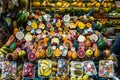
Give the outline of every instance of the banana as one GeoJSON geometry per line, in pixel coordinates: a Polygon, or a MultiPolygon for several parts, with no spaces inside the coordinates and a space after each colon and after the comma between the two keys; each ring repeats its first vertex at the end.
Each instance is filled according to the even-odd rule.
{"type": "Polygon", "coordinates": [[[5,55],[1,52],[0,50],[0,55],[5,55]]]}
{"type": "Polygon", "coordinates": [[[62,7],[66,7],[67,3],[64,3],[62,7]]]}
{"type": "Polygon", "coordinates": [[[52,69],[48,68],[44,70],[44,76],[47,76],[45,77],[50,76],[51,72],[51,70],[52,69]]]}
{"type": "Polygon", "coordinates": [[[7,51],[9,50],[6,46],[2,46],[2,50],[3,49],[7,51]]]}
{"type": "Polygon", "coordinates": [[[1,48],[0,50],[3,54],[7,54],[8,52],[1,48]]]}
{"type": "Polygon", "coordinates": [[[40,67],[40,74],[43,75],[44,74],[43,71],[42,67],[40,67]]]}
{"type": "Polygon", "coordinates": [[[44,65],[43,69],[45,69],[49,68],[48,65],[44,64],[43,67],[44,65]]]}
{"type": "Polygon", "coordinates": [[[42,60],[41,63],[44,64],[48,65],[49,63],[50,62],[46,60],[42,60]]]}

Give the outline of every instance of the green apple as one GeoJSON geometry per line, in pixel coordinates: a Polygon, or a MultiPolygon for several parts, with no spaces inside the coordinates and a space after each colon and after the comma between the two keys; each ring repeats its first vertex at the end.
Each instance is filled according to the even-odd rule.
{"type": "Polygon", "coordinates": [[[26,54],[27,53],[23,50],[19,51],[21,52],[18,52],[19,57],[24,57],[26,54]]]}
{"type": "Polygon", "coordinates": [[[91,57],[93,56],[93,51],[90,49],[89,48],[86,52],[86,56],[91,57]]]}

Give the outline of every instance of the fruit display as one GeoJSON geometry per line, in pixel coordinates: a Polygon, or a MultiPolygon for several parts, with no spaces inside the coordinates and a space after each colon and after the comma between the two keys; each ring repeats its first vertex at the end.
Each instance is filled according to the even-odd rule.
{"type": "Polygon", "coordinates": [[[30,79],[34,78],[35,76],[35,65],[31,63],[24,63],[23,74],[22,72],[23,76],[24,77],[30,79]]]}
{"type": "Polygon", "coordinates": [[[70,67],[71,75],[71,76],[80,77],[84,76],[83,75],[83,69],[82,62],[74,61],[70,62],[71,64],[71,69],[70,67]]]}
{"type": "Polygon", "coordinates": [[[58,61],[57,74],[60,75],[69,75],[69,61],[68,60],[60,59],[58,61]]]}
{"type": "Polygon", "coordinates": [[[113,77],[114,72],[113,65],[113,61],[109,60],[102,60],[100,61],[99,62],[99,76],[104,77],[113,77]]]}
{"type": "Polygon", "coordinates": [[[46,0],[42,1],[42,0],[41,1],[37,0],[30,0],[30,8],[33,9],[40,9],[38,8],[44,9],[44,11],[49,13],[53,12],[53,13],[57,11],[57,12],[62,13],[66,12],[70,13],[74,12],[73,11],[82,15],[86,13],[87,12],[89,12],[93,7],[95,12],[99,12],[100,8],[102,7],[105,12],[109,12],[117,6],[115,5],[114,1],[102,1],[90,0],[86,1],[82,0],[78,1],[79,0],[57,0],[59,1],[53,0],[46,0]],[[79,8],[80,7],[82,8],[79,8]]]}
{"type": "Polygon", "coordinates": [[[118,29],[112,30],[117,27],[120,23],[119,16],[120,9],[118,8],[115,0],[1,0],[0,5],[0,64],[1,62],[0,69],[1,73],[0,80],[58,80],[101,80],[114,79],[116,73],[114,73],[114,61],[116,64],[117,60],[116,57],[111,50],[113,40],[107,39],[116,34],[118,29]]]}
{"type": "Polygon", "coordinates": [[[16,79],[17,65],[17,64],[18,63],[14,62],[4,61],[6,62],[2,62],[2,79],[6,80],[9,79],[16,79]]]}
{"type": "Polygon", "coordinates": [[[49,77],[50,77],[52,73],[52,61],[50,60],[42,60],[42,59],[38,61],[38,76],[41,77],[46,77],[44,78],[49,77]]]}
{"type": "Polygon", "coordinates": [[[86,75],[90,76],[91,75],[96,75],[97,73],[96,68],[93,61],[84,61],[83,64],[86,75]]]}
{"type": "MultiPolygon", "coordinates": [[[[108,25],[119,24],[119,19],[113,20],[112,21],[112,17],[119,17],[119,13],[108,13],[115,9],[115,4],[113,0],[27,0],[2,0],[0,8],[0,24],[2,20],[3,24],[0,25],[0,61],[6,64],[4,66],[8,68],[9,73],[6,68],[2,68],[2,77],[3,79],[8,77],[11,80],[13,79],[20,80],[26,79],[31,80],[41,80],[41,78],[47,80],[102,80],[100,77],[108,78],[110,76],[115,77],[111,75],[113,66],[109,61],[105,61],[101,64],[99,64],[99,75],[97,75],[98,63],[101,60],[110,60],[117,61],[110,50],[112,45],[112,41],[107,40],[108,36],[107,30],[105,25],[108,24],[108,25]],[[16,62],[15,66],[5,61],[12,61],[16,62]],[[4,31],[1,27],[5,26],[8,30],[4,31]],[[5,11],[4,13],[3,10],[1,15],[1,5],[5,11]],[[9,29],[11,33],[6,33],[9,29]],[[13,70],[13,75],[9,74],[13,70]],[[11,67],[16,69],[9,70],[11,67]],[[4,44],[3,41],[8,39],[4,44]],[[104,69],[105,73],[102,73],[104,69]],[[9,35],[10,37],[8,40],[9,35]]],[[[4,79],[7,80],[9,79],[4,79]]]]}

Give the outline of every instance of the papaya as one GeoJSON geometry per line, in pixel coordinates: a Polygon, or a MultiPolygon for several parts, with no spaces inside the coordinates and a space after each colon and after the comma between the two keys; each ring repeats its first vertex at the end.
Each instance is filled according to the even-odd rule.
{"type": "Polygon", "coordinates": [[[46,47],[47,46],[47,42],[43,40],[40,40],[38,43],[38,47],[41,46],[45,46],[46,47]]]}
{"type": "Polygon", "coordinates": [[[105,57],[108,57],[106,58],[110,57],[110,50],[106,49],[105,51],[104,49],[105,57]]]}
{"type": "Polygon", "coordinates": [[[53,52],[56,57],[62,56],[61,55],[62,53],[60,49],[58,48],[53,51],[53,52]]]}
{"type": "Polygon", "coordinates": [[[77,54],[76,51],[73,51],[72,54],[72,58],[75,59],[77,58],[77,54]]]}
{"type": "Polygon", "coordinates": [[[34,53],[36,54],[36,58],[39,59],[42,57],[42,54],[39,52],[34,53]]]}
{"type": "Polygon", "coordinates": [[[72,48],[73,45],[71,41],[69,40],[65,40],[63,44],[64,47],[68,47],[72,48]]]}
{"type": "Polygon", "coordinates": [[[91,23],[87,23],[87,27],[90,28],[92,27],[92,24],[91,23]]]}
{"type": "Polygon", "coordinates": [[[90,40],[86,40],[85,45],[86,43],[86,47],[91,47],[91,43],[90,40]]]}
{"type": "Polygon", "coordinates": [[[67,58],[72,58],[72,52],[70,51],[68,51],[67,56],[67,58]]]}
{"type": "Polygon", "coordinates": [[[94,53],[94,57],[97,58],[100,56],[99,50],[100,49],[96,48],[94,53]]]}

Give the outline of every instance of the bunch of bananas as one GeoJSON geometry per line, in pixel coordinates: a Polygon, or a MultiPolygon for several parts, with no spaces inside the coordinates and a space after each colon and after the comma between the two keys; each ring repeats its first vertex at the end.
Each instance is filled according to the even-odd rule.
{"type": "Polygon", "coordinates": [[[24,11],[20,10],[17,15],[17,22],[20,23],[24,23],[28,21],[28,12],[24,10],[22,10],[24,11]]]}
{"type": "Polygon", "coordinates": [[[39,63],[40,64],[38,68],[38,73],[40,76],[49,77],[51,75],[52,71],[51,67],[52,67],[51,61],[49,60],[40,60],[39,63]]]}
{"type": "Polygon", "coordinates": [[[10,49],[5,46],[2,46],[0,49],[0,55],[3,55],[8,53],[9,50],[10,49]]]}

